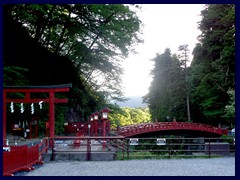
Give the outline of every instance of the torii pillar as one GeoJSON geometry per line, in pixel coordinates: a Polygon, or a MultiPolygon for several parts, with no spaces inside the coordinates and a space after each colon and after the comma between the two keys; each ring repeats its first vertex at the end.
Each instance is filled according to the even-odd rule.
{"type": "Polygon", "coordinates": [[[65,84],[63,85],[43,86],[10,86],[4,87],[3,92],[3,145],[6,145],[6,121],[7,103],[13,102],[14,103],[37,103],[41,101],[46,102],[44,103],[49,103],[49,123],[50,133],[49,135],[52,139],[55,135],[55,110],[54,112],[55,107],[55,103],[67,103],[69,99],[61,99],[55,98],[55,92],[65,92],[69,91],[69,88],[72,87],[72,84],[65,84]],[[8,99],[7,97],[7,93],[25,93],[25,98],[19,99],[8,99]],[[30,97],[30,93],[49,93],[49,98],[45,98],[33,99],[30,97]]]}

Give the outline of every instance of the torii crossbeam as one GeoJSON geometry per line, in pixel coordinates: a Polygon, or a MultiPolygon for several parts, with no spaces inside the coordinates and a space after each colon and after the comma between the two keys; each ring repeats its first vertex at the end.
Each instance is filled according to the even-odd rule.
{"type": "Polygon", "coordinates": [[[49,103],[49,122],[50,134],[50,138],[53,138],[55,135],[55,110],[54,112],[55,107],[55,103],[67,103],[69,99],[61,99],[55,98],[55,93],[58,92],[68,92],[70,87],[72,87],[72,84],[65,84],[61,85],[41,86],[7,86],[3,88],[3,145],[6,145],[6,127],[7,107],[7,103],[13,102],[14,103],[36,103],[42,101],[46,103],[49,103]],[[25,98],[17,99],[11,99],[7,97],[7,93],[23,93],[25,94],[25,98]],[[49,97],[47,98],[31,98],[30,94],[32,93],[49,93],[49,97]]]}

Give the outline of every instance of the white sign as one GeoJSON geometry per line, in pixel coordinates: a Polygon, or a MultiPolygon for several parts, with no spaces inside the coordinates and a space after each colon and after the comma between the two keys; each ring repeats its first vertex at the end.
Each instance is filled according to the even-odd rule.
{"type": "Polygon", "coordinates": [[[10,147],[3,147],[3,151],[8,152],[10,152],[10,147]]]}
{"type": "Polygon", "coordinates": [[[161,139],[157,139],[157,145],[166,145],[166,139],[164,138],[159,138],[161,139]]]}
{"type": "Polygon", "coordinates": [[[132,139],[130,139],[129,142],[130,145],[138,145],[139,144],[139,140],[136,138],[132,139]]]}

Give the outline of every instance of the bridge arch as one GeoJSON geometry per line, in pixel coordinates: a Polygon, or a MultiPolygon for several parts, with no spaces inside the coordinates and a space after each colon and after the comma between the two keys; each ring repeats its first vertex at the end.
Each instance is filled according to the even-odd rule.
{"type": "Polygon", "coordinates": [[[190,133],[203,136],[220,136],[224,134],[227,134],[227,130],[223,129],[220,127],[216,127],[209,125],[197,123],[183,122],[156,122],[152,123],[143,123],[134,125],[130,125],[121,127],[119,127],[118,131],[118,135],[123,135],[121,136],[128,137],[141,136],[145,134],[163,134],[167,132],[171,132],[176,134],[180,133],[190,133]]]}

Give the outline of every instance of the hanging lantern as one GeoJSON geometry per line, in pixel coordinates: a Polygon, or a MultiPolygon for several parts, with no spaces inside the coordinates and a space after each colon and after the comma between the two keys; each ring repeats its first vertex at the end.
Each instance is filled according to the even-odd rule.
{"type": "Polygon", "coordinates": [[[14,107],[13,102],[11,102],[10,107],[11,113],[14,113],[14,107]]]}
{"type": "Polygon", "coordinates": [[[24,111],[24,107],[22,102],[21,105],[21,110],[20,108],[22,114],[24,111]]]}
{"type": "Polygon", "coordinates": [[[32,103],[31,106],[31,114],[34,114],[34,103],[32,103]]]}
{"type": "Polygon", "coordinates": [[[39,108],[42,109],[42,105],[43,101],[40,101],[39,104],[39,108]]]}

